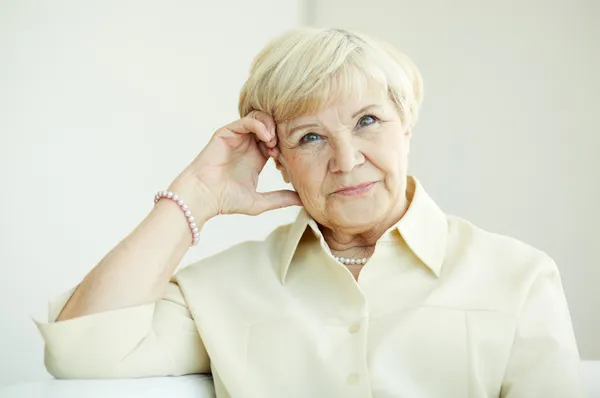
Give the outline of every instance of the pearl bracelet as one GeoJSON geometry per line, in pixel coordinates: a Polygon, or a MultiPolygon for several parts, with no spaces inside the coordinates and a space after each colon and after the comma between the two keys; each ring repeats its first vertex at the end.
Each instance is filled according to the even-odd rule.
{"type": "Polygon", "coordinates": [[[168,199],[174,201],[180,208],[184,213],[187,219],[190,229],[192,233],[192,246],[197,245],[199,238],[199,230],[195,222],[195,219],[188,207],[180,197],[172,192],[168,191],[159,191],[155,196],[154,201],[155,205],[162,199],[168,199]]]}

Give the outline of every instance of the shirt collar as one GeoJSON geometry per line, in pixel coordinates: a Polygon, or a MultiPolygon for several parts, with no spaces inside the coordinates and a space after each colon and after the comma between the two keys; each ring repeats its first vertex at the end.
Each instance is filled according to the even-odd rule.
{"type": "MultiPolygon", "coordinates": [[[[410,249],[435,275],[439,277],[446,250],[448,226],[446,216],[424,189],[418,180],[414,177],[409,177],[408,192],[408,197],[412,197],[409,207],[399,222],[388,230],[384,236],[394,230],[398,231],[410,249]]],[[[280,280],[284,284],[288,270],[297,247],[308,226],[312,230],[316,237],[323,241],[323,237],[316,223],[303,207],[292,225],[280,253],[280,280]]]]}

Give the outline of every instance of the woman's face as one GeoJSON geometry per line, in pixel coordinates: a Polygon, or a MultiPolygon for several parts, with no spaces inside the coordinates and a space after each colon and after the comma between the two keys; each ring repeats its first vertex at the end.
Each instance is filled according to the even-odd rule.
{"type": "Polygon", "coordinates": [[[397,107],[379,87],[371,86],[363,93],[313,115],[301,117],[278,125],[277,130],[280,154],[276,163],[286,181],[292,183],[308,213],[320,224],[331,229],[341,229],[359,233],[375,227],[406,206],[407,157],[409,150],[410,132],[403,129],[397,107]]]}

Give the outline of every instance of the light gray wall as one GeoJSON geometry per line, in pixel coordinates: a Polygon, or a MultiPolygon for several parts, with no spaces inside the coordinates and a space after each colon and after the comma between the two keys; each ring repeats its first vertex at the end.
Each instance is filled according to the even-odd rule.
{"type": "MultiPolygon", "coordinates": [[[[0,291],[0,384],[48,378],[42,363],[43,343],[29,314],[45,321],[47,299],[76,285],[103,256],[141,221],[153,205],[153,194],[162,189],[194,158],[217,128],[237,118],[237,102],[240,89],[249,72],[251,60],[270,38],[298,24],[302,13],[299,1],[260,0],[182,1],[135,0],[103,1],[58,0],[54,1],[20,0],[0,2],[0,225],[0,268],[2,284],[0,291]]],[[[244,240],[261,239],[276,225],[290,221],[294,215],[292,210],[267,213],[258,220],[247,217],[223,217],[213,221],[203,231],[201,245],[189,252],[183,265],[244,240]]],[[[261,181],[263,190],[285,186],[271,163],[261,181]]]]}
{"type": "Polygon", "coordinates": [[[600,2],[593,0],[561,0],[543,1],[521,0],[491,1],[463,0],[368,0],[308,0],[312,11],[308,15],[316,25],[357,29],[389,41],[413,58],[425,77],[425,100],[421,119],[415,130],[411,153],[411,168],[446,211],[466,218],[486,229],[514,236],[548,252],[559,264],[582,357],[588,359],[600,359],[600,253],[600,211],[598,205],[600,198],[600,132],[598,120],[600,112],[600,2]]]}

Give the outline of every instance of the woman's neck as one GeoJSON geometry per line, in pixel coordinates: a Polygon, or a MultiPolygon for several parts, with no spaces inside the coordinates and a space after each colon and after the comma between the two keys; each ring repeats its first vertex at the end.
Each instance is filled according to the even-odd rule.
{"type": "Polygon", "coordinates": [[[340,230],[319,226],[325,240],[333,255],[339,257],[360,259],[358,258],[369,258],[373,253],[378,240],[392,227],[398,223],[408,208],[410,198],[399,204],[398,208],[394,209],[390,213],[384,222],[375,223],[372,227],[359,233],[350,234],[340,230]]]}

